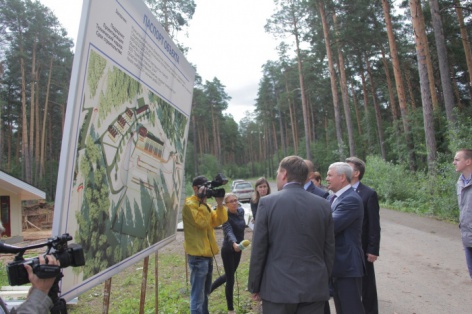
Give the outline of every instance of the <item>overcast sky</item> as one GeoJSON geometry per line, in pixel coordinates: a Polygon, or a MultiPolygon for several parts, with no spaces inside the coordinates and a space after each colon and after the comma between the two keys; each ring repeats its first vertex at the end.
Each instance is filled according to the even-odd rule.
{"type": "MultiPolygon", "coordinates": [[[[269,34],[265,33],[264,28],[267,19],[272,15],[274,8],[273,0],[240,0],[236,1],[220,0],[195,0],[197,7],[188,29],[188,38],[181,39],[190,49],[187,58],[190,63],[196,65],[197,71],[202,77],[204,81],[212,81],[214,77],[218,78],[225,87],[227,93],[231,98],[227,112],[232,114],[237,122],[245,116],[245,112],[253,110],[259,83],[262,75],[261,68],[266,61],[277,59],[276,47],[278,42],[269,34]]],[[[75,43],[78,32],[83,0],[39,0],[42,4],[50,8],[59,20],[62,26],[68,31],[69,37],[73,38],[75,43]]]]}

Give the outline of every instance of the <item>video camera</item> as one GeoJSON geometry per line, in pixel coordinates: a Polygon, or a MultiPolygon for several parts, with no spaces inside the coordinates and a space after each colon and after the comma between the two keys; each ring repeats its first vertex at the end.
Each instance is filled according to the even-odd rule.
{"type": "Polygon", "coordinates": [[[60,269],[65,268],[70,266],[75,267],[85,265],[84,253],[82,247],[77,244],[72,244],[68,245],[68,241],[72,240],[72,236],[66,233],[65,234],[51,238],[49,238],[47,242],[23,247],[17,247],[2,243],[0,243],[0,253],[6,253],[17,254],[15,257],[13,262],[8,263],[7,268],[7,273],[10,286],[22,285],[29,282],[28,274],[24,266],[26,264],[31,266],[34,274],[36,274],[41,279],[58,277],[61,273],[60,269]],[[23,255],[26,250],[39,248],[47,246],[48,247],[44,255],[52,255],[60,262],[60,266],[54,265],[40,264],[38,257],[24,260],[23,255]]]}
{"type": "Polygon", "coordinates": [[[222,198],[225,196],[225,192],[224,188],[219,188],[223,185],[227,184],[228,180],[227,179],[223,174],[219,173],[215,176],[215,177],[213,181],[208,181],[202,185],[205,187],[201,193],[198,193],[198,197],[201,198],[209,198],[213,197],[218,198],[222,198]]]}

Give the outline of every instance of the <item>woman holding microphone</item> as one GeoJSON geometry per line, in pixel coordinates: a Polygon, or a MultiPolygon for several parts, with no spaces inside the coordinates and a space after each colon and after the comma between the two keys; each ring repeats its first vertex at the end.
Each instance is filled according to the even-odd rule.
{"type": "Polygon", "coordinates": [[[228,310],[229,314],[235,313],[233,303],[233,291],[235,280],[235,274],[240,262],[242,249],[248,246],[250,242],[248,240],[244,240],[244,232],[246,224],[244,217],[244,212],[243,208],[239,206],[238,199],[236,195],[232,193],[226,193],[224,200],[225,204],[228,210],[228,220],[223,225],[224,238],[221,253],[225,273],[214,281],[211,287],[211,292],[226,282],[225,292],[228,310]]]}

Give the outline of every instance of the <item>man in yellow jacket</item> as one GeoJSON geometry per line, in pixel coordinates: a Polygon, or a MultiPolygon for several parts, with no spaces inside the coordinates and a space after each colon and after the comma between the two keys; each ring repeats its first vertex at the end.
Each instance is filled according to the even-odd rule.
{"type": "Polygon", "coordinates": [[[212,280],[213,258],[219,251],[214,232],[214,228],[226,222],[228,218],[226,207],[223,206],[223,198],[215,198],[217,205],[216,210],[212,210],[206,203],[207,199],[205,195],[207,178],[203,176],[198,176],[193,180],[192,185],[194,191],[194,195],[186,198],[182,213],[185,240],[184,244],[185,250],[188,255],[188,260],[190,271],[191,292],[190,297],[190,314],[208,314],[208,294],[209,296],[212,280]]]}

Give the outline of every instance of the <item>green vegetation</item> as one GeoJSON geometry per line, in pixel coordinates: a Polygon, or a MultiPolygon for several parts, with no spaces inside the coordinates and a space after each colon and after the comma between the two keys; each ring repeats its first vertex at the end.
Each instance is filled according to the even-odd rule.
{"type": "MultiPolygon", "coordinates": [[[[185,257],[182,244],[175,241],[166,247],[159,253],[158,264],[159,288],[158,286],[159,313],[188,313],[190,300],[189,294],[190,284],[186,279],[185,262],[185,257]]],[[[113,277],[112,282],[109,313],[123,314],[136,313],[139,308],[143,270],[143,262],[139,262],[113,277]]],[[[238,269],[235,287],[234,300],[235,309],[237,313],[255,313],[252,308],[257,305],[250,299],[250,294],[246,291],[250,252],[246,251],[238,269]]],[[[94,314],[102,312],[104,285],[101,284],[82,294],[77,305],[68,305],[68,312],[72,314],[94,314]]],[[[151,255],[149,259],[145,307],[145,313],[154,313],[155,303],[155,257],[151,255]]],[[[227,313],[224,285],[210,295],[209,307],[210,313],[227,313]]],[[[4,286],[9,285],[4,267],[0,267],[0,284],[4,286]]],[[[213,280],[217,278],[218,273],[224,273],[222,262],[217,257],[218,269],[214,266],[213,280]]]]}
{"type": "Polygon", "coordinates": [[[87,82],[89,86],[91,95],[93,98],[96,94],[99,82],[104,72],[107,62],[105,58],[104,58],[94,50],[90,50],[90,57],[87,72],[87,82]]]}
{"type": "Polygon", "coordinates": [[[380,157],[367,157],[367,171],[362,181],[376,190],[383,207],[424,215],[433,216],[442,220],[458,221],[459,214],[455,186],[458,175],[456,174],[452,165],[452,157],[438,165],[437,175],[432,177],[422,172],[412,173],[404,166],[383,161],[380,157]]]}

